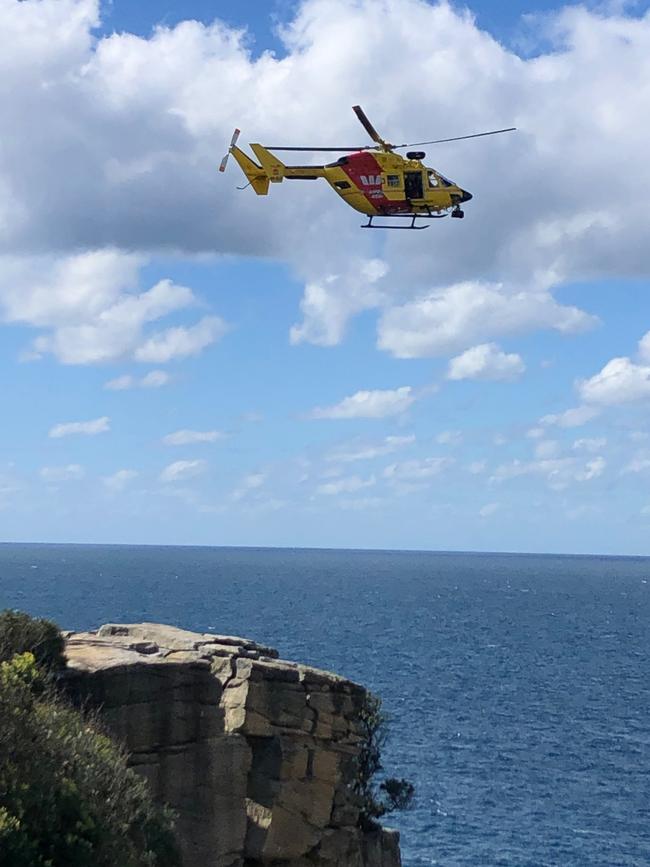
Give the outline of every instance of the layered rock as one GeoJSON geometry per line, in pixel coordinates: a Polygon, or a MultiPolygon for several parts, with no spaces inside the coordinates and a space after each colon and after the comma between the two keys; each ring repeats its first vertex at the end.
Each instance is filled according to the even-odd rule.
{"type": "Polygon", "coordinates": [[[277,651],[241,638],[196,633],[157,624],[105,625],[96,632],[71,634],[67,638],[68,688],[74,699],[97,708],[110,731],[126,745],[131,765],[149,781],[154,797],[174,808],[185,867],[400,867],[399,835],[383,829],[363,834],[357,826],[359,814],[352,788],[355,761],[360,745],[359,713],[367,694],[361,686],[331,673],[279,659],[277,651]]]}

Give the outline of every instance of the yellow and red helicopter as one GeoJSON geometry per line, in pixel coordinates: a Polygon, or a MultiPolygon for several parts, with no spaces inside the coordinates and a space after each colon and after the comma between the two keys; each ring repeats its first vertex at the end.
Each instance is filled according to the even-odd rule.
{"type": "Polygon", "coordinates": [[[375,144],[356,147],[310,147],[249,145],[260,163],[258,164],[236,145],[241,130],[235,129],[229,148],[220,165],[220,172],[225,171],[229,155],[233,155],[257,195],[268,195],[269,183],[281,183],[284,179],[307,180],[323,177],[349,206],[368,216],[363,228],[422,229],[428,226],[415,224],[417,219],[433,219],[448,216],[463,218],[462,204],[472,199],[472,195],[434,169],[422,164],[426,154],[421,151],[408,151],[405,157],[395,152],[403,149],[481,137],[514,131],[515,127],[431,141],[394,145],[383,139],[377,132],[360,106],[354,106],[353,110],[375,144]],[[298,151],[350,153],[326,165],[286,166],[271,151],[298,151]],[[409,225],[374,224],[374,218],[409,219],[409,225]]]}

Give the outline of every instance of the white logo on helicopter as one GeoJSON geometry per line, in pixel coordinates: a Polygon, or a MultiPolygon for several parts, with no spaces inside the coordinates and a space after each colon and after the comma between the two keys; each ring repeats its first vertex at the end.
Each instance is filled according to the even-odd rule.
{"type": "Polygon", "coordinates": [[[367,186],[380,186],[382,182],[382,179],[380,175],[371,175],[367,176],[365,175],[361,175],[360,178],[362,185],[367,186]]]}

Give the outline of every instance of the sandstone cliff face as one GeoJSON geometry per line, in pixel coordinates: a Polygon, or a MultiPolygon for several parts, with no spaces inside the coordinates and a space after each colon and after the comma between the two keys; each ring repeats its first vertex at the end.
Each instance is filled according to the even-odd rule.
{"type": "Polygon", "coordinates": [[[109,729],[126,744],[132,766],[149,780],[154,796],[176,810],[185,867],[399,867],[399,836],[385,829],[365,834],[357,828],[358,810],[350,789],[354,761],[359,748],[358,713],[366,694],[362,687],[333,674],[278,659],[277,651],[240,638],[194,633],[158,624],[105,625],[96,632],[70,634],[67,639],[68,689],[75,699],[96,706],[109,729]]]}

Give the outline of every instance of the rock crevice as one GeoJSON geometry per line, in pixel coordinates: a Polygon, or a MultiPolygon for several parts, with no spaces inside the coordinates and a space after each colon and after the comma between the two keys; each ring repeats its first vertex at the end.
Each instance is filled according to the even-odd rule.
{"type": "Polygon", "coordinates": [[[280,659],[276,650],[243,638],[190,632],[170,626],[146,624],[108,624],[93,632],[67,635],[67,689],[74,700],[96,707],[109,730],[126,745],[132,767],[148,779],[155,798],[170,805],[175,812],[185,867],[400,867],[399,835],[383,828],[366,834],[358,828],[359,809],[353,791],[354,765],[361,741],[359,714],[367,695],[363,687],[334,674],[280,659]]]}

